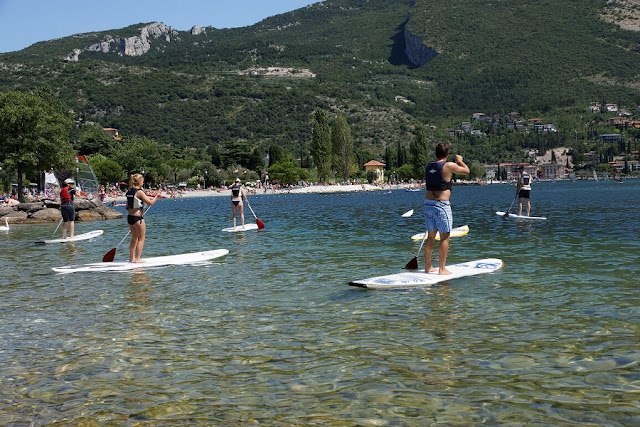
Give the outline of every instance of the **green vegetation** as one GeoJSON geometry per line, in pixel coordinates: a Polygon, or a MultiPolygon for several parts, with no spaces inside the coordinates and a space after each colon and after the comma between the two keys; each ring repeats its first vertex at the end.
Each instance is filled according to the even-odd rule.
{"type": "Polygon", "coordinates": [[[51,95],[44,92],[37,94],[27,94],[19,92],[0,93],[0,154],[4,167],[14,171],[17,178],[19,200],[24,202],[23,181],[25,174],[38,179],[42,171],[57,168],[69,168],[74,164],[75,158],[72,148],[68,141],[69,130],[72,124],[70,114],[51,95]]]}
{"type": "MultiPolygon", "coordinates": [[[[327,181],[335,171],[340,178],[365,177],[362,164],[373,159],[382,160],[398,179],[420,178],[420,164],[432,155],[435,142],[445,140],[473,166],[474,176],[483,173],[482,164],[529,160],[527,151],[569,146],[578,168],[591,168],[615,159],[636,160],[638,130],[631,126],[617,129],[606,123],[615,113],[585,111],[590,102],[615,103],[634,114],[639,103],[640,33],[625,30],[600,18],[606,4],[592,0],[530,2],[526,0],[425,2],[374,0],[330,0],[271,18],[249,27],[234,29],[206,28],[206,33],[195,36],[183,31],[169,40],[152,39],[152,49],[140,57],[129,57],[117,52],[82,52],[77,63],[63,60],[73,51],[112,37],[136,36],[143,24],[38,43],[22,51],[0,55],[0,93],[31,93],[41,87],[49,87],[54,97],[73,111],[75,123],[70,135],[74,148],[100,164],[100,179],[110,183],[115,176],[144,170],[150,180],[172,183],[185,182],[213,185],[232,179],[236,169],[256,178],[265,171],[264,157],[269,153],[269,172],[288,180],[313,179],[327,181]],[[422,66],[414,65],[405,53],[405,28],[439,54],[422,66]],[[516,111],[522,121],[536,117],[555,125],[557,132],[538,132],[510,127],[506,115],[516,111]],[[329,127],[340,122],[339,132],[347,132],[340,158],[327,158],[329,127]],[[622,142],[617,146],[599,142],[599,134],[621,132],[622,142]],[[100,131],[104,126],[118,129],[123,139],[117,142],[100,131]],[[276,77],[266,73],[267,66],[290,70],[276,77]],[[460,132],[461,122],[469,122],[475,134],[460,132]],[[484,112],[491,121],[469,119],[476,112],[484,112]],[[596,164],[586,152],[597,152],[596,164]],[[308,171],[294,170],[290,161],[308,171]],[[302,70],[309,70],[314,76],[303,77],[302,70]]],[[[9,158],[0,158],[5,169],[9,158]]]]}

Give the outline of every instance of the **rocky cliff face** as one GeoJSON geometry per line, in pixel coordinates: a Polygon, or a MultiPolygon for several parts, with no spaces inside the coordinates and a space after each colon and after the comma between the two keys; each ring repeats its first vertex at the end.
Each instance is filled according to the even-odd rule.
{"type": "Polygon", "coordinates": [[[113,50],[118,52],[119,55],[136,56],[140,56],[149,51],[153,40],[161,38],[167,42],[171,42],[172,38],[179,39],[178,32],[171,27],[164,24],[156,22],[141,28],[139,36],[120,38],[107,37],[105,41],[88,46],[83,49],[74,49],[64,60],[71,62],[78,62],[81,52],[95,52],[108,53],[113,50]]]}
{"type": "MultiPolygon", "coordinates": [[[[404,30],[405,54],[411,63],[419,67],[424,65],[438,55],[437,51],[423,44],[422,38],[411,33],[405,26],[404,30]]],[[[410,8],[415,7],[415,0],[410,0],[410,8]]],[[[409,17],[410,20],[411,13],[409,17]]]]}
{"type": "Polygon", "coordinates": [[[414,35],[411,32],[405,28],[404,33],[405,44],[406,48],[405,52],[410,62],[419,67],[422,66],[437,56],[438,52],[422,43],[422,38],[414,35]]]}

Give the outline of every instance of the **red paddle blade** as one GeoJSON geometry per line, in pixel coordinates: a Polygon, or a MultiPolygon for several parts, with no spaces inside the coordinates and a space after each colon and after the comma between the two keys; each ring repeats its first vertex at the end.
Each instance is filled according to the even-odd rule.
{"type": "Polygon", "coordinates": [[[116,248],[113,248],[105,254],[102,260],[104,262],[113,262],[115,256],[116,250],[116,248]]]}
{"type": "Polygon", "coordinates": [[[260,230],[265,228],[265,225],[260,219],[256,218],[256,224],[258,225],[258,229],[260,229],[260,230]]]}
{"type": "Polygon", "coordinates": [[[404,268],[407,269],[418,269],[418,266],[417,257],[415,257],[409,261],[404,268]]]}

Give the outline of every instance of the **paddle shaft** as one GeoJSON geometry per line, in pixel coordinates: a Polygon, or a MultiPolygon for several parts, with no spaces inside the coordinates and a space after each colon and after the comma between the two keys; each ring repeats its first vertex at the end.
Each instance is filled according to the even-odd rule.
{"type": "Polygon", "coordinates": [[[55,235],[58,229],[63,222],[63,219],[61,219],[56,228],[52,234],[52,236],[55,235]]]}
{"type": "Polygon", "coordinates": [[[517,191],[507,212],[507,214],[509,213],[513,206],[513,205],[518,197],[519,193],[518,191],[517,191]]]}
{"type": "Polygon", "coordinates": [[[245,200],[247,203],[247,205],[252,213],[255,219],[259,229],[263,229],[265,226],[263,222],[259,219],[257,217],[255,213],[251,207],[248,201],[249,200],[245,198],[245,200]]]}
{"type": "Polygon", "coordinates": [[[257,217],[255,213],[251,207],[248,201],[248,199],[245,199],[246,202],[255,219],[257,220],[257,217]]]}

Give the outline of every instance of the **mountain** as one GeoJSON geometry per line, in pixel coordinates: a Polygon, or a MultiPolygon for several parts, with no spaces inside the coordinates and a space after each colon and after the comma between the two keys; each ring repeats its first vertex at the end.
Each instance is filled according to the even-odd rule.
{"type": "Polygon", "coordinates": [[[512,111],[534,115],[575,108],[583,112],[588,102],[605,100],[635,106],[639,103],[640,35],[628,21],[635,12],[634,2],[581,0],[327,0],[239,29],[194,28],[190,31],[176,31],[167,23],[143,23],[105,32],[86,33],[39,43],[20,51],[0,55],[0,90],[26,90],[48,85],[76,113],[79,124],[91,122],[120,129],[120,135],[138,134],[179,147],[223,146],[230,141],[247,141],[254,149],[276,144],[297,152],[308,152],[313,111],[318,108],[343,113],[349,120],[357,149],[380,156],[386,147],[411,141],[415,124],[428,124],[439,129],[470,117],[472,113],[505,114],[512,111]]]}

